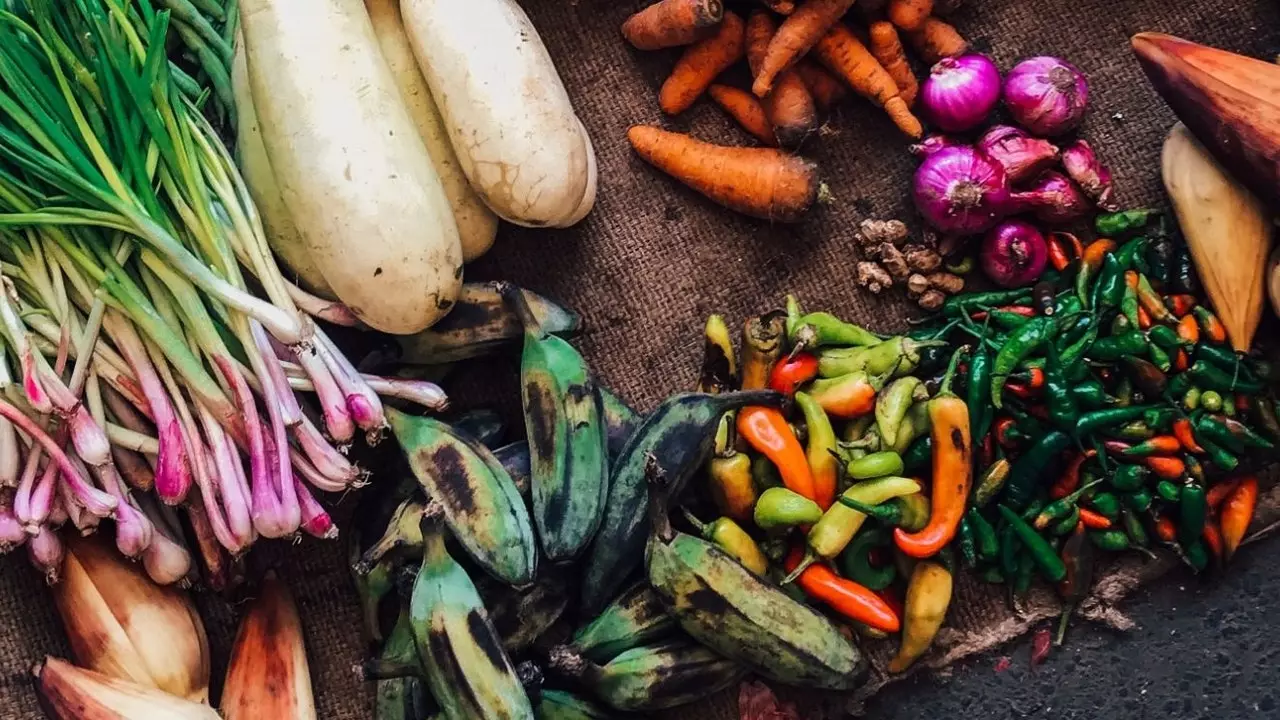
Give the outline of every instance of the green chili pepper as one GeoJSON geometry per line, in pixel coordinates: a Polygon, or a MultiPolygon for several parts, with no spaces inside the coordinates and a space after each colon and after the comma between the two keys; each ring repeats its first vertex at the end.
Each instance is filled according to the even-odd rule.
{"type": "Polygon", "coordinates": [[[1004,574],[999,567],[991,567],[984,571],[980,577],[983,582],[990,584],[1002,584],[1005,582],[1005,578],[1004,574]]]}
{"type": "Polygon", "coordinates": [[[1202,463],[1193,455],[1188,454],[1183,456],[1183,461],[1186,468],[1187,476],[1192,479],[1203,484],[1206,477],[1202,463]]]}
{"type": "Polygon", "coordinates": [[[978,293],[969,293],[953,296],[944,302],[942,310],[945,317],[957,317],[970,314],[974,310],[982,306],[991,307],[1024,303],[1030,299],[1030,294],[1029,290],[1022,288],[978,293]]]}
{"type": "Polygon", "coordinates": [[[904,467],[903,458],[893,451],[882,451],[863,456],[847,463],[846,468],[847,475],[854,480],[860,480],[902,474],[904,467]]]}
{"type": "Polygon", "coordinates": [[[1206,544],[1200,538],[1194,542],[1183,546],[1183,557],[1191,568],[1197,572],[1201,572],[1207,568],[1209,563],[1209,556],[1206,544]]]}
{"type": "Polygon", "coordinates": [[[1011,334],[1009,340],[1002,346],[993,363],[991,383],[991,402],[997,408],[1002,407],[1002,390],[1008,378],[1018,367],[1023,360],[1041,348],[1045,343],[1053,340],[1057,326],[1054,317],[1038,316],[1011,334]]]}
{"type": "Polygon", "coordinates": [[[1083,382],[1073,384],[1070,390],[1078,406],[1090,409],[1098,409],[1111,404],[1115,400],[1109,396],[1101,382],[1095,379],[1090,379],[1083,382]]]}
{"type": "Polygon", "coordinates": [[[928,399],[928,393],[920,379],[913,376],[906,376],[893,381],[879,393],[876,399],[874,412],[881,439],[887,445],[892,446],[897,439],[898,430],[910,407],[916,401],[928,399]]]}
{"type": "Polygon", "coordinates": [[[1176,254],[1169,286],[1170,290],[1174,292],[1199,295],[1201,289],[1197,273],[1194,266],[1194,262],[1187,248],[1183,245],[1176,254]]]}
{"type": "Polygon", "coordinates": [[[1070,433],[1075,432],[1075,424],[1079,416],[1079,409],[1064,373],[1056,346],[1049,342],[1046,346],[1046,356],[1044,396],[1044,403],[1050,419],[1060,430],[1070,433]]]}
{"type": "Polygon", "coordinates": [[[968,408],[971,428],[971,438],[983,438],[989,430],[993,417],[987,394],[990,383],[990,376],[992,360],[990,354],[984,346],[979,346],[974,352],[969,364],[968,377],[968,385],[966,391],[966,404],[968,408]]]}
{"type": "Polygon", "coordinates": [[[1185,546],[1197,541],[1201,538],[1207,518],[1207,500],[1204,486],[1197,483],[1187,483],[1182,490],[1178,507],[1178,541],[1185,546]]]}
{"type": "Polygon", "coordinates": [[[1093,510],[1106,517],[1113,520],[1117,518],[1120,508],[1120,503],[1118,497],[1114,494],[1110,492],[1096,493],[1087,502],[1093,510]]]}
{"type": "Polygon", "coordinates": [[[962,518],[957,527],[957,536],[956,541],[959,546],[962,558],[967,568],[972,568],[976,567],[978,560],[975,535],[971,524],[967,518],[962,518]]]}
{"type": "Polygon", "coordinates": [[[1153,501],[1153,496],[1148,490],[1142,488],[1133,492],[1123,495],[1121,499],[1123,505],[1137,512],[1144,512],[1150,508],[1153,501]]]}
{"type": "Polygon", "coordinates": [[[1091,491],[1100,481],[1096,480],[1082,486],[1065,497],[1047,504],[1034,518],[1033,525],[1036,529],[1041,530],[1069,515],[1073,509],[1077,508],[1077,504],[1080,498],[1091,491]]]}
{"type": "Polygon", "coordinates": [[[1085,313],[1073,315],[1063,315],[1055,342],[1060,352],[1065,352],[1065,350],[1084,336],[1090,328],[1096,324],[1096,317],[1085,313]]]}
{"type": "Polygon", "coordinates": [[[1130,287],[1126,282],[1125,290],[1120,305],[1120,312],[1126,318],[1131,329],[1138,330],[1140,325],[1139,309],[1140,305],[1135,288],[1130,287]]]}
{"type": "Polygon", "coordinates": [[[1143,228],[1153,216],[1158,214],[1158,210],[1146,209],[1140,209],[1101,214],[1095,218],[1095,228],[1100,236],[1112,238],[1143,228]]]}
{"type": "Polygon", "coordinates": [[[1146,468],[1140,465],[1123,464],[1118,466],[1109,477],[1109,483],[1117,492],[1132,492],[1144,487],[1149,472],[1146,468]]]}
{"type": "Polygon", "coordinates": [[[1129,322],[1128,318],[1122,313],[1118,313],[1112,320],[1110,328],[1110,334],[1114,336],[1125,333],[1138,328],[1129,322]]]}
{"type": "Polygon", "coordinates": [[[1092,309],[1095,314],[1114,308],[1119,305],[1123,298],[1126,285],[1124,274],[1125,269],[1115,253],[1109,253],[1104,255],[1092,293],[1092,309]]]}
{"type": "Polygon", "coordinates": [[[979,512],[978,508],[974,507],[967,512],[966,517],[973,531],[978,556],[985,561],[994,561],[999,553],[999,541],[997,533],[993,525],[979,512]]]}
{"type": "Polygon", "coordinates": [[[983,471],[982,475],[975,485],[973,496],[973,507],[981,508],[991,501],[1003,488],[1010,474],[1011,464],[1007,458],[999,458],[983,471]]]}
{"type": "Polygon", "coordinates": [[[1078,313],[1084,310],[1084,306],[1079,297],[1073,294],[1064,294],[1059,298],[1055,307],[1055,314],[1062,316],[1070,315],[1078,313]]]}
{"type": "Polygon", "coordinates": [[[1212,440],[1205,433],[1197,432],[1197,441],[1204,450],[1207,457],[1212,464],[1222,470],[1230,472],[1238,467],[1239,461],[1235,454],[1212,440]]]}
{"type": "MultiPolygon", "coordinates": [[[[1247,448],[1270,450],[1275,449],[1275,444],[1255,431],[1239,420],[1229,417],[1215,417],[1211,419],[1222,425],[1233,437],[1247,448]]],[[[1235,407],[1229,403],[1223,407],[1235,407]]]]}
{"type": "Polygon", "coordinates": [[[852,498],[844,498],[839,501],[844,505],[858,511],[886,525],[900,527],[909,532],[915,532],[927,525],[931,510],[929,501],[922,493],[913,494],[892,499],[876,505],[869,505],[852,498]]]}
{"type": "Polygon", "coordinates": [[[1033,445],[1022,454],[1011,468],[1005,486],[1005,502],[1013,508],[1025,509],[1052,465],[1058,460],[1058,456],[1068,447],[1071,441],[1069,435],[1055,430],[1045,434],[1033,445]]]}
{"type": "Polygon", "coordinates": [[[874,345],[846,347],[823,350],[818,353],[819,363],[819,376],[823,378],[834,378],[861,371],[873,376],[894,374],[898,376],[910,374],[921,362],[921,351],[928,348],[948,345],[944,340],[914,340],[904,336],[897,336],[874,345]]]}
{"type": "Polygon", "coordinates": [[[773,487],[764,491],[757,500],[754,510],[754,519],[757,526],[764,530],[814,524],[822,519],[823,511],[815,502],[783,487],[773,487]]]}
{"type": "MultiPolygon", "coordinates": [[[[1061,363],[1066,368],[1074,368],[1080,371],[1087,371],[1087,367],[1083,361],[1086,354],[1090,352],[1097,339],[1099,331],[1099,325],[1094,321],[1084,335],[1061,353],[1061,363]]],[[[1078,372],[1068,374],[1075,379],[1080,379],[1078,372]]]]}
{"type": "Polygon", "coordinates": [[[1016,578],[1018,567],[1021,543],[1012,526],[1007,523],[1001,526],[999,558],[1001,570],[1007,578],[1016,578]]]}
{"type": "Polygon", "coordinates": [[[1176,408],[1170,407],[1159,407],[1150,409],[1143,413],[1143,421],[1150,427],[1158,433],[1170,430],[1175,420],[1179,419],[1182,415],[1176,408]]]}
{"type": "Polygon", "coordinates": [[[1113,433],[1116,437],[1127,440],[1145,440],[1153,436],[1156,433],[1143,420],[1138,420],[1126,424],[1122,426],[1113,433]]]}
{"type": "Polygon", "coordinates": [[[1242,378],[1248,382],[1258,382],[1259,378],[1250,366],[1248,358],[1225,347],[1208,344],[1200,344],[1195,351],[1195,360],[1206,360],[1209,365],[1232,375],[1242,378]]]}
{"type": "Polygon", "coordinates": [[[1198,439],[1218,445],[1238,455],[1243,453],[1245,449],[1245,443],[1228,430],[1225,425],[1215,419],[1216,416],[1206,415],[1201,415],[1193,420],[1193,425],[1198,439]]]}
{"type": "Polygon", "coordinates": [[[1169,353],[1165,349],[1154,343],[1150,343],[1147,347],[1147,354],[1153,364],[1163,372],[1169,372],[1172,368],[1172,359],[1169,353]]]}
{"type": "Polygon", "coordinates": [[[1268,396],[1255,396],[1250,399],[1250,406],[1251,416],[1254,421],[1266,434],[1273,441],[1280,442],[1280,420],[1277,416],[1273,400],[1268,396]]]}
{"type": "Polygon", "coordinates": [[[1119,426],[1134,420],[1142,419],[1145,412],[1155,406],[1128,406],[1130,407],[1111,408],[1094,411],[1081,415],[1076,424],[1076,433],[1078,437],[1084,438],[1096,431],[1119,426]]]}
{"type": "MultiPolygon", "coordinates": [[[[1224,398],[1222,414],[1228,417],[1234,417],[1237,413],[1234,398],[1224,398]]],[[[1239,393],[1235,396],[1238,397],[1239,393]]]]}
{"type": "Polygon", "coordinates": [[[891,540],[890,530],[883,528],[871,528],[858,533],[839,555],[838,564],[843,576],[873,591],[883,590],[891,585],[897,577],[897,569],[893,563],[887,563],[882,567],[874,567],[870,561],[870,554],[873,549],[884,547],[890,544],[891,540]]]}
{"type": "Polygon", "coordinates": [[[1167,391],[1170,397],[1176,397],[1184,395],[1195,386],[1185,372],[1174,374],[1168,384],[1167,391]]]}
{"type": "Polygon", "coordinates": [[[1152,278],[1162,286],[1167,285],[1172,276],[1175,260],[1175,249],[1173,244],[1167,237],[1160,237],[1149,244],[1145,256],[1149,270],[1142,276],[1152,278]]]}
{"type": "Polygon", "coordinates": [[[910,473],[918,472],[930,466],[932,454],[932,443],[930,435],[924,435],[914,441],[902,457],[905,472],[910,473]]]}
{"type": "Polygon", "coordinates": [[[793,294],[787,294],[785,300],[785,316],[784,327],[787,338],[794,338],[800,326],[800,319],[803,314],[801,306],[797,297],[793,294]]]}
{"type": "Polygon", "coordinates": [[[1073,505],[1069,513],[1051,527],[1051,533],[1055,536],[1062,536],[1071,533],[1076,527],[1080,520],[1080,510],[1078,505],[1073,505]]]}
{"type": "Polygon", "coordinates": [[[1147,244],[1147,239],[1142,236],[1138,236],[1127,241],[1116,250],[1114,254],[1121,268],[1121,275],[1125,271],[1129,270],[1133,268],[1135,258],[1140,254],[1144,252],[1147,244]]]}
{"type": "Polygon", "coordinates": [[[976,262],[973,255],[965,255],[956,262],[948,262],[945,266],[948,271],[954,274],[963,275],[972,272],[976,265],[976,262]]]}
{"type": "Polygon", "coordinates": [[[1032,522],[1037,515],[1044,509],[1048,502],[1043,493],[1039,493],[1033,500],[1021,513],[1021,517],[1028,523],[1032,522]]]}
{"type": "Polygon", "coordinates": [[[1111,529],[1109,530],[1095,530],[1089,532],[1089,537],[1092,543],[1100,549],[1108,551],[1122,551],[1130,548],[1130,541],[1128,535],[1122,530],[1111,529]]]}
{"type": "Polygon", "coordinates": [[[988,310],[988,315],[993,325],[1006,331],[1013,331],[1025,325],[1030,321],[1030,317],[1013,312],[996,309],[988,310]]]}
{"type": "Polygon", "coordinates": [[[1182,399],[1182,407],[1189,412],[1201,406],[1202,394],[1198,388],[1193,387],[1183,394],[1182,399]]]}
{"type": "Polygon", "coordinates": [[[760,494],[771,488],[783,486],[780,474],[773,462],[767,456],[759,455],[752,458],[751,465],[751,475],[757,494],[760,494]]]}
{"type": "Polygon", "coordinates": [[[1111,361],[1117,361],[1124,356],[1137,355],[1145,352],[1148,345],[1147,339],[1141,332],[1132,331],[1121,335],[1108,337],[1100,339],[1093,343],[1087,354],[1091,359],[1104,362],[1111,361]]]}
{"type": "Polygon", "coordinates": [[[1167,325],[1154,325],[1147,330],[1147,336],[1151,341],[1168,350],[1176,350],[1183,346],[1184,342],[1177,334],[1175,329],[1167,325]]]}
{"type": "Polygon", "coordinates": [[[1029,551],[1024,548],[1019,556],[1019,562],[1012,589],[1013,593],[1019,596],[1024,596],[1030,589],[1033,580],[1036,567],[1036,562],[1035,558],[1029,551]]]}
{"type": "Polygon", "coordinates": [[[794,344],[799,343],[808,348],[860,346],[869,346],[883,342],[883,338],[859,326],[846,322],[827,312],[813,312],[801,316],[796,322],[794,333],[788,331],[788,339],[794,344]]]}
{"type": "Polygon", "coordinates": [[[1012,528],[1017,537],[1045,578],[1053,582],[1061,581],[1066,574],[1066,568],[1053,546],[1038,533],[1035,528],[1022,519],[1016,512],[1004,505],[999,505],[998,509],[1008,526],[1012,528]]]}
{"type": "Polygon", "coordinates": [[[1247,394],[1261,394],[1263,389],[1260,382],[1237,376],[1216,367],[1201,359],[1197,359],[1190,367],[1187,372],[1192,381],[1198,386],[1220,392],[1239,392],[1247,394]]]}
{"type": "Polygon", "coordinates": [[[1167,480],[1161,480],[1156,487],[1156,494],[1163,500],[1167,502],[1174,503],[1179,500],[1181,489],[1177,484],[1167,480]]]}

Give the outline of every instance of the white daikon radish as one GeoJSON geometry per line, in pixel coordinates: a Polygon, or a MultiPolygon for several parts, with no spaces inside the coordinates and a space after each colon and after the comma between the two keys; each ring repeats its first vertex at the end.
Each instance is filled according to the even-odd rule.
{"type": "Polygon", "coordinates": [[[250,82],[263,140],[283,198],[315,265],[338,297],[367,325],[387,333],[410,334],[429,327],[453,306],[462,280],[462,255],[456,224],[438,175],[400,95],[361,0],[241,0],[250,82]]]}
{"type": "Polygon", "coordinates": [[[453,211],[461,242],[464,261],[469,262],[481,256],[491,248],[497,232],[498,219],[473,190],[459,163],[430,90],[417,65],[409,40],[402,23],[398,0],[364,0],[371,21],[383,55],[396,81],[410,116],[414,122],[439,175],[453,211]]]}
{"type": "Polygon", "coordinates": [[[565,227],[583,218],[594,203],[593,160],[589,138],[577,117],[549,53],[526,14],[514,0],[401,0],[402,17],[419,65],[431,89],[465,173],[482,198],[500,217],[519,225],[565,227]]]}
{"type": "Polygon", "coordinates": [[[334,300],[333,292],[313,262],[283,201],[263,143],[258,119],[250,90],[243,36],[238,28],[231,77],[237,112],[237,160],[242,176],[258,210],[268,243],[284,266],[280,269],[286,278],[299,284],[309,291],[334,300]]]}

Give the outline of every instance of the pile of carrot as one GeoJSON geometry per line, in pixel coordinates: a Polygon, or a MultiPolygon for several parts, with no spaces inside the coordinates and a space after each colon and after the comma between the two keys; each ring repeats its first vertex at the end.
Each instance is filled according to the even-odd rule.
{"type": "Polygon", "coordinates": [[[901,131],[915,140],[923,135],[922,123],[911,111],[919,86],[904,46],[904,40],[926,64],[965,53],[969,45],[955,28],[936,16],[935,0],[888,0],[884,2],[841,0],[758,0],[759,6],[744,17],[723,7],[722,0],[660,0],[629,17],[621,27],[625,40],[638,49],[685,48],[659,91],[659,107],[668,115],[680,115],[706,94],[763,147],[718,146],[651,126],[633,126],[628,136],[640,157],[721,205],[758,218],[783,221],[800,220],[823,191],[814,165],[791,154],[818,131],[822,116],[852,91],[879,106],[901,131]],[[716,82],[720,76],[744,59],[752,77],[750,90],[716,82]]]}

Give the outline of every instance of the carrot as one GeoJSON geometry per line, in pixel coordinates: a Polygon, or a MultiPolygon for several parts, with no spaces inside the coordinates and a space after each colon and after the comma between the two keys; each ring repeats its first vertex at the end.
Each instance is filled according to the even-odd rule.
{"type": "Polygon", "coordinates": [[[757,96],[762,97],[769,93],[779,75],[807,53],[853,4],[854,0],[806,0],[782,24],[768,44],[767,49],[757,66],[753,62],[753,74],[755,78],[752,89],[757,96]]]}
{"type": "Polygon", "coordinates": [[[878,61],[893,78],[899,90],[899,94],[909,106],[913,104],[919,89],[917,80],[907,61],[904,49],[897,32],[892,23],[884,21],[879,21],[871,24],[869,31],[869,48],[878,61]]]}
{"type": "Polygon", "coordinates": [[[715,102],[746,131],[767,146],[774,146],[778,144],[772,127],[763,107],[755,96],[748,91],[727,85],[713,84],[708,89],[708,93],[715,102]]]}
{"type": "MultiPolygon", "coordinates": [[[[804,140],[817,126],[817,113],[813,98],[800,77],[790,70],[785,70],[780,73],[772,90],[762,96],[762,104],[779,145],[791,149],[798,148],[804,140]]],[[[768,11],[760,10],[751,13],[747,20],[746,35],[746,55],[751,72],[756,76],[762,67],[767,52],[778,29],[768,11]]]]}
{"type": "Polygon", "coordinates": [[[1220,524],[1223,541],[1225,558],[1229,559],[1240,545],[1254,516],[1258,498],[1258,482],[1255,476],[1244,477],[1238,487],[1226,500],[1220,512],[1220,524]]]}
{"type": "Polygon", "coordinates": [[[678,114],[689,108],[714,80],[721,73],[743,57],[745,49],[745,26],[741,18],[733,12],[726,11],[722,22],[715,34],[688,47],[677,62],[671,74],[664,83],[659,94],[659,105],[666,114],[678,114]]]}
{"type": "Polygon", "coordinates": [[[926,18],[921,28],[908,34],[909,41],[926,62],[933,64],[946,57],[955,57],[963,54],[968,50],[969,44],[954,27],[945,22],[934,17],[926,18]]]}
{"type": "Polygon", "coordinates": [[[661,0],[628,17],[621,29],[624,38],[639,50],[653,50],[691,44],[712,34],[723,19],[724,9],[721,0],[661,0]]]}
{"type": "Polygon", "coordinates": [[[840,77],[857,92],[883,108],[898,127],[912,138],[922,137],[923,128],[900,95],[895,81],[850,29],[841,23],[836,23],[812,49],[816,59],[840,77]]]}
{"type": "Polygon", "coordinates": [[[767,7],[774,12],[786,16],[792,14],[796,8],[794,0],[759,0],[761,4],[767,7]]]}
{"type": "Polygon", "coordinates": [[[891,23],[905,31],[912,32],[920,30],[933,12],[934,0],[891,0],[887,8],[887,15],[891,23]]]}
{"type": "Polygon", "coordinates": [[[793,69],[801,77],[814,99],[818,107],[824,110],[828,110],[847,95],[847,87],[821,67],[803,58],[793,69]]]}
{"type": "Polygon", "coordinates": [[[628,138],[639,155],[651,164],[714,201],[739,212],[764,219],[788,222],[798,221],[818,197],[820,186],[816,164],[773,148],[750,148],[719,146],[703,142],[683,134],[666,131],[656,127],[639,125],[629,128],[628,138]]]}

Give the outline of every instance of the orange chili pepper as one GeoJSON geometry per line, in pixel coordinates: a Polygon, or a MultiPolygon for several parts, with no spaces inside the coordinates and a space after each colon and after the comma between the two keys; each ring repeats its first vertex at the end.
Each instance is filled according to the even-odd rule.
{"type": "Polygon", "coordinates": [[[1224,538],[1216,522],[1212,520],[1207,520],[1202,531],[1202,537],[1213,557],[1217,562],[1221,563],[1224,558],[1224,538]]]}
{"type": "MultiPolygon", "coordinates": [[[[886,632],[898,632],[901,628],[901,618],[886,601],[874,592],[859,584],[836,575],[827,565],[819,563],[811,565],[799,574],[795,582],[805,593],[818,600],[845,617],[886,632]]],[[[799,566],[805,552],[799,547],[793,547],[786,558],[785,567],[789,573],[799,566]]]]}
{"type": "Polygon", "coordinates": [[[1175,435],[1158,435],[1147,439],[1129,448],[1127,452],[1122,451],[1120,455],[1136,456],[1159,455],[1169,455],[1179,452],[1183,447],[1181,442],[1175,435]]]}
{"type": "Polygon", "coordinates": [[[1191,453],[1200,454],[1204,452],[1203,448],[1199,446],[1195,438],[1191,422],[1189,418],[1184,417],[1178,419],[1173,423],[1172,430],[1182,448],[1191,453]]]}
{"type": "Polygon", "coordinates": [[[1172,518],[1165,516],[1159,516],[1155,523],[1155,533],[1160,540],[1166,543],[1172,543],[1176,541],[1177,533],[1176,525],[1172,518]]]}
{"type": "Polygon", "coordinates": [[[1131,270],[1127,270],[1124,275],[1127,286],[1136,291],[1139,285],[1139,276],[1137,271],[1131,270]]]}
{"type": "Polygon", "coordinates": [[[1081,453],[1074,453],[1063,473],[1050,488],[1050,497],[1055,500],[1064,498],[1076,490],[1080,484],[1080,471],[1085,462],[1096,456],[1096,450],[1090,448],[1081,453]]]}
{"type": "Polygon", "coordinates": [[[938,393],[927,405],[931,423],[932,467],[931,513],[927,526],[915,533],[908,533],[897,527],[894,533],[895,544],[906,554],[919,559],[932,557],[952,540],[964,515],[972,481],[973,468],[968,409],[965,401],[951,392],[951,385],[957,363],[964,350],[960,349],[954,354],[938,393]]]}
{"type": "Polygon", "coordinates": [[[1237,489],[1241,483],[1241,479],[1237,477],[1230,477],[1222,480],[1209,487],[1206,493],[1206,505],[1216,513],[1219,508],[1237,489]]]}
{"type": "Polygon", "coordinates": [[[786,418],[777,408],[753,407],[744,408],[738,412],[736,425],[739,436],[745,440],[756,450],[772,461],[777,468],[784,485],[790,490],[811,500],[816,500],[815,486],[805,450],[799,442],[786,418]]]}
{"type": "Polygon", "coordinates": [[[1189,294],[1166,295],[1165,302],[1166,307],[1177,317],[1182,318],[1190,314],[1197,303],[1195,297],[1189,294]]]}
{"type": "Polygon", "coordinates": [[[1027,385],[1033,390],[1038,390],[1044,387],[1045,381],[1045,372],[1040,368],[1031,368],[1029,372],[1029,379],[1027,385]]]}
{"type": "Polygon", "coordinates": [[[1164,479],[1173,480],[1182,477],[1186,470],[1185,463],[1178,457],[1151,456],[1143,458],[1143,463],[1158,477],[1164,479]]]}
{"type": "Polygon", "coordinates": [[[1166,322],[1171,320],[1171,314],[1164,305],[1163,301],[1145,278],[1139,275],[1139,282],[1136,291],[1140,308],[1145,309],[1153,321],[1166,322]]]}
{"type": "Polygon", "coordinates": [[[1107,238],[1099,238],[1088,245],[1084,250],[1081,256],[1082,264],[1094,271],[1099,268],[1105,255],[1113,251],[1116,247],[1115,242],[1107,238]]]}
{"type": "Polygon", "coordinates": [[[856,418],[874,411],[876,395],[883,386],[883,377],[872,378],[864,372],[855,372],[837,378],[816,380],[809,388],[809,393],[819,404],[828,415],[839,418],[856,418]]]}
{"type": "Polygon", "coordinates": [[[1065,244],[1070,245],[1072,258],[1081,258],[1084,253],[1084,247],[1082,241],[1075,235],[1071,233],[1063,231],[1058,231],[1051,234],[1061,237],[1065,244]]]}
{"type": "Polygon", "coordinates": [[[1199,341],[1200,335],[1200,329],[1193,315],[1183,315],[1179,320],[1176,328],[1178,337],[1187,343],[1193,345],[1199,341]]]}
{"type": "Polygon", "coordinates": [[[1193,309],[1193,313],[1197,320],[1202,334],[1212,342],[1218,344],[1224,344],[1227,340],[1227,336],[1225,327],[1212,311],[1203,306],[1198,306],[1193,309]]]}
{"type": "Polygon", "coordinates": [[[1111,528],[1113,522],[1108,518],[1093,510],[1082,507],[1079,508],[1080,514],[1080,520],[1087,528],[1095,530],[1103,530],[1111,528]]]}
{"type": "Polygon", "coordinates": [[[1184,348],[1178,348],[1174,357],[1173,366],[1177,371],[1182,372],[1187,370],[1190,366],[1190,356],[1184,348]]]}
{"type": "Polygon", "coordinates": [[[1256,510],[1258,494],[1258,482],[1255,476],[1246,476],[1240,480],[1239,485],[1222,506],[1220,513],[1220,522],[1223,544],[1223,554],[1225,559],[1229,559],[1235,553],[1243,539],[1256,510]]]}
{"type": "Polygon", "coordinates": [[[768,384],[769,388],[785,394],[789,396],[794,395],[799,386],[815,378],[818,374],[819,362],[816,356],[810,353],[801,352],[789,358],[782,359],[775,364],[771,370],[768,384]]]}
{"type": "Polygon", "coordinates": [[[1057,237],[1058,233],[1051,233],[1047,240],[1049,260],[1054,268],[1059,271],[1063,270],[1070,264],[1071,260],[1061,242],[1057,237]]]}
{"type": "Polygon", "coordinates": [[[1139,329],[1146,330],[1152,326],[1152,320],[1150,315],[1140,304],[1137,310],[1137,314],[1139,322],[1139,329]]]}

